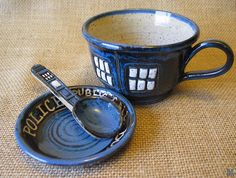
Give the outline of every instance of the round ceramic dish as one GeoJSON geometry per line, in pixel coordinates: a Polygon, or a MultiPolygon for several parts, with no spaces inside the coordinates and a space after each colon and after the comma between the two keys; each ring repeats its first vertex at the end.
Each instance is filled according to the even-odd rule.
{"type": "Polygon", "coordinates": [[[122,127],[118,134],[115,137],[111,138],[96,139],[87,134],[75,121],[70,111],[57,99],[49,92],[40,96],[27,105],[20,114],[16,123],[15,134],[17,142],[23,151],[30,156],[44,163],[62,165],[78,165],[92,163],[103,160],[111,156],[123,147],[130,139],[134,131],[136,120],[135,112],[129,101],[121,95],[111,90],[105,88],[92,86],[73,86],[75,87],[70,87],[75,93],[82,97],[105,97],[114,102],[121,111],[123,120],[122,127]]]}

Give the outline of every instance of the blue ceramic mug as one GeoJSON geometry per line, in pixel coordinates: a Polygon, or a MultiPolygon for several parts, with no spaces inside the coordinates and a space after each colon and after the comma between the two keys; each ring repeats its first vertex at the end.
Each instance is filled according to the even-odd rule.
{"type": "Polygon", "coordinates": [[[212,78],[226,73],[232,67],[234,56],[232,50],[228,45],[221,41],[217,40],[210,40],[199,43],[193,47],[193,43],[199,38],[199,28],[194,22],[187,18],[174,13],[164,11],[141,9],[130,9],[128,10],[121,10],[104,13],[93,17],[86,21],[82,29],[84,37],[88,41],[94,67],[97,76],[105,86],[124,94],[129,99],[135,103],[140,104],[147,104],[159,101],[165,98],[180,81],[189,80],[212,78]],[[227,57],[226,63],[222,67],[210,70],[195,72],[185,72],[185,67],[195,54],[205,48],[217,48],[223,51],[227,57]]]}

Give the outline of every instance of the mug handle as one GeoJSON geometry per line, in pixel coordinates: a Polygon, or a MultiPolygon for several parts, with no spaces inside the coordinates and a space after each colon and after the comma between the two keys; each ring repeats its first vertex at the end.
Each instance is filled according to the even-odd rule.
{"type": "Polygon", "coordinates": [[[183,74],[180,78],[180,81],[191,80],[202,79],[213,78],[222,75],[228,71],[232,66],[234,59],[234,55],[232,50],[227,44],[222,41],[218,40],[209,40],[202,42],[193,47],[191,52],[188,56],[184,63],[183,70],[183,74]],[[204,49],[207,48],[217,48],[221,50],[226,54],[227,58],[226,63],[222,66],[218,68],[210,70],[198,71],[190,72],[186,72],[185,74],[184,70],[190,61],[200,50],[204,49]]]}

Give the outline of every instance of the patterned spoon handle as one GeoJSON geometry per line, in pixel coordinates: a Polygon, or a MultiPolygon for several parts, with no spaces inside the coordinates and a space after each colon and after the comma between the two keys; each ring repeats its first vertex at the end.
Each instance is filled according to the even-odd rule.
{"type": "Polygon", "coordinates": [[[46,68],[38,63],[31,68],[32,75],[48,88],[71,112],[72,110],[72,109],[75,104],[80,98],[67,87],[59,78],[46,68]]]}

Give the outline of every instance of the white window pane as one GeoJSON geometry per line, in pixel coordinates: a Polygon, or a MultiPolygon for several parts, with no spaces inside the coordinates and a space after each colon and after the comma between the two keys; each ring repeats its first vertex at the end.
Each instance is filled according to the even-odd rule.
{"type": "Polygon", "coordinates": [[[157,72],[157,68],[152,68],[154,69],[149,69],[149,74],[148,78],[153,79],[157,78],[156,77],[157,72]]]}
{"type": "Polygon", "coordinates": [[[99,68],[98,61],[98,57],[96,56],[94,56],[94,62],[97,68],[98,66],[99,68]]]}
{"type": "Polygon", "coordinates": [[[99,59],[99,61],[100,69],[104,71],[104,65],[103,60],[99,59]]]}
{"type": "Polygon", "coordinates": [[[109,66],[107,62],[105,62],[105,71],[110,74],[110,70],[109,66]]]}
{"type": "Polygon", "coordinates": [[[131,80],[130,78],[129,83],[129,89],[132,90],[136,90],[136,80],[131,80]]]}
{"type": "Polygon", "coordinates": [[[145,88],[145,83],[147,83],[143,80],[138,80],[137,90],[144,90],[145,88]]]}
{"type": "Polygon", "coordinates": [[[137,77],[137,69],[135,68],[129,68],[129,77],[137,77]]]}
{"type": "Polygon", "coordinates": [[[55,80],[51,82],[51,85],[55,88],[60,87],[62,85],[56,80],[55,80]]]}
{"type": "Polygon", "coordinates": [[[148,78],[147,77],[148,70],[146,69],[141,68],[139,72],[139,78],[144,79],[148,78]]]}
{"type": "Polygon", "coordinates": [[[149,90],[153,90],[155,85],[155,81],[148,81],[147,84],[147,89],[149,90]]]}
{"type": "Polygon", "coordinates": [[[112,77],[108,75],[107,76],[107,81],[109,84],[109,85],[113,86],[112,79],[112,77]]]}
{"type": "Polygon", "coordinates": [[[96,72],[98,77],[101,77],[100,69],[96,68],[96,72]]]}
{"type": "Polygon", "coordinates": [[[101,72],[101,76],[104,81],[106,81],[106,77],[104,72],[102,70],[101,72]]]}

